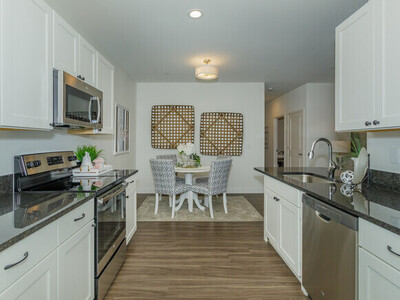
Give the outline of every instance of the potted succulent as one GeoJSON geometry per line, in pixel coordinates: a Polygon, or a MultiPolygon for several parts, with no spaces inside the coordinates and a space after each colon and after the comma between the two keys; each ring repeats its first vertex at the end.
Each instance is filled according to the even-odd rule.
{"type": "Polygon", "coordinates": [[[87,152],[90,157],[91,162],[93,163],[93,161],[97,159],[101,154],[104,151],[101,149],[97,149],[97,147],[92,145],[85,145],[81,146],[78,146],[75,152],[75,154],[79,162],[82,163],[84,158],[87,152]]]}

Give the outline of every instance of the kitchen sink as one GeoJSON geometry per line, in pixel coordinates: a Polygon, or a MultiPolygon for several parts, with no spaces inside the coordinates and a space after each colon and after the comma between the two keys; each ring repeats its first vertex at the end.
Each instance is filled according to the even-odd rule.
{"type": "Polygon", "coordinates": [[[298,181],[306,183],[321,183],[330,184],[335,182],[334,180],[327,178],[323,178],[315,175],[309,174],[295,173],[297,174],[289,173],[284,173],[284,177],[298,181]]]}

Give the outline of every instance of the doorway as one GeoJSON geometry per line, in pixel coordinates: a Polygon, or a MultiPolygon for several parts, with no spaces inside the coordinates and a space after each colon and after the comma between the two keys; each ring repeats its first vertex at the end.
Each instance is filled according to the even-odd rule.
{"type": "Polygon", "coordinates": [[[286,154],[286,167],[303,167],[304,140],[305,136],[304,129],[304,120],[303,116],[304,114],[303,110],[302,110],[287,114],[287,130],[286,134],[287,138],[286,154]]]}
{"type": "Polygon", "coordinates": [[[276,118],[274,120],[274,156],[274,164],[273,162],[274,167],[284,167],[285,165],[285,157],[284,153],[285,147],[285,119],[282,115],[282,117],[276,118]]]}

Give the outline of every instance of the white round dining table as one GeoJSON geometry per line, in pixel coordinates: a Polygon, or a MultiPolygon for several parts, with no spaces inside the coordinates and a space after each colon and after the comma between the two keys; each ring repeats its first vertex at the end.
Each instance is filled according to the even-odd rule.
{"type": "MultiPolygon", "coordinates": [[[[195,203],[197,207],[201,210],[205,210],[205,207],[201,205],[198,198],[197,193],[196,193],[192,191],[188,191],[188,192],[181,194],[180,198],[179,199],[178,204],[175,208],[175,211],[177,211],[181,208],[183,204],[186,199],[188,200],[188,208],[190,212],[193,212],[193,202],[195,203]]],[[[185,178],[185,182],[188,186],[193,184],[193,174],[204,173],[208,173],[210,170],[210,166],[200,166],[202,167],[192,168],[175,167],[175,172],[184,174],[185,178]]]]}

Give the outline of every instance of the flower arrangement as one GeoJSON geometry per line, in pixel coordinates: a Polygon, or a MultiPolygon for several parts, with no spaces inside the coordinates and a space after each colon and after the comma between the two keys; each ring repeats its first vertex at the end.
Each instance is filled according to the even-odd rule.
{"type": "Polygon", "coordinates": [[[201,166],[200,161],[200,156],[195,153],[195,148],[194,144],[189,142],[190,143],[183,144],[179,144],[177,148],[180,157],[182,162],[178,164],[178,166],[185,167],[199,167],[201,166]]]}

